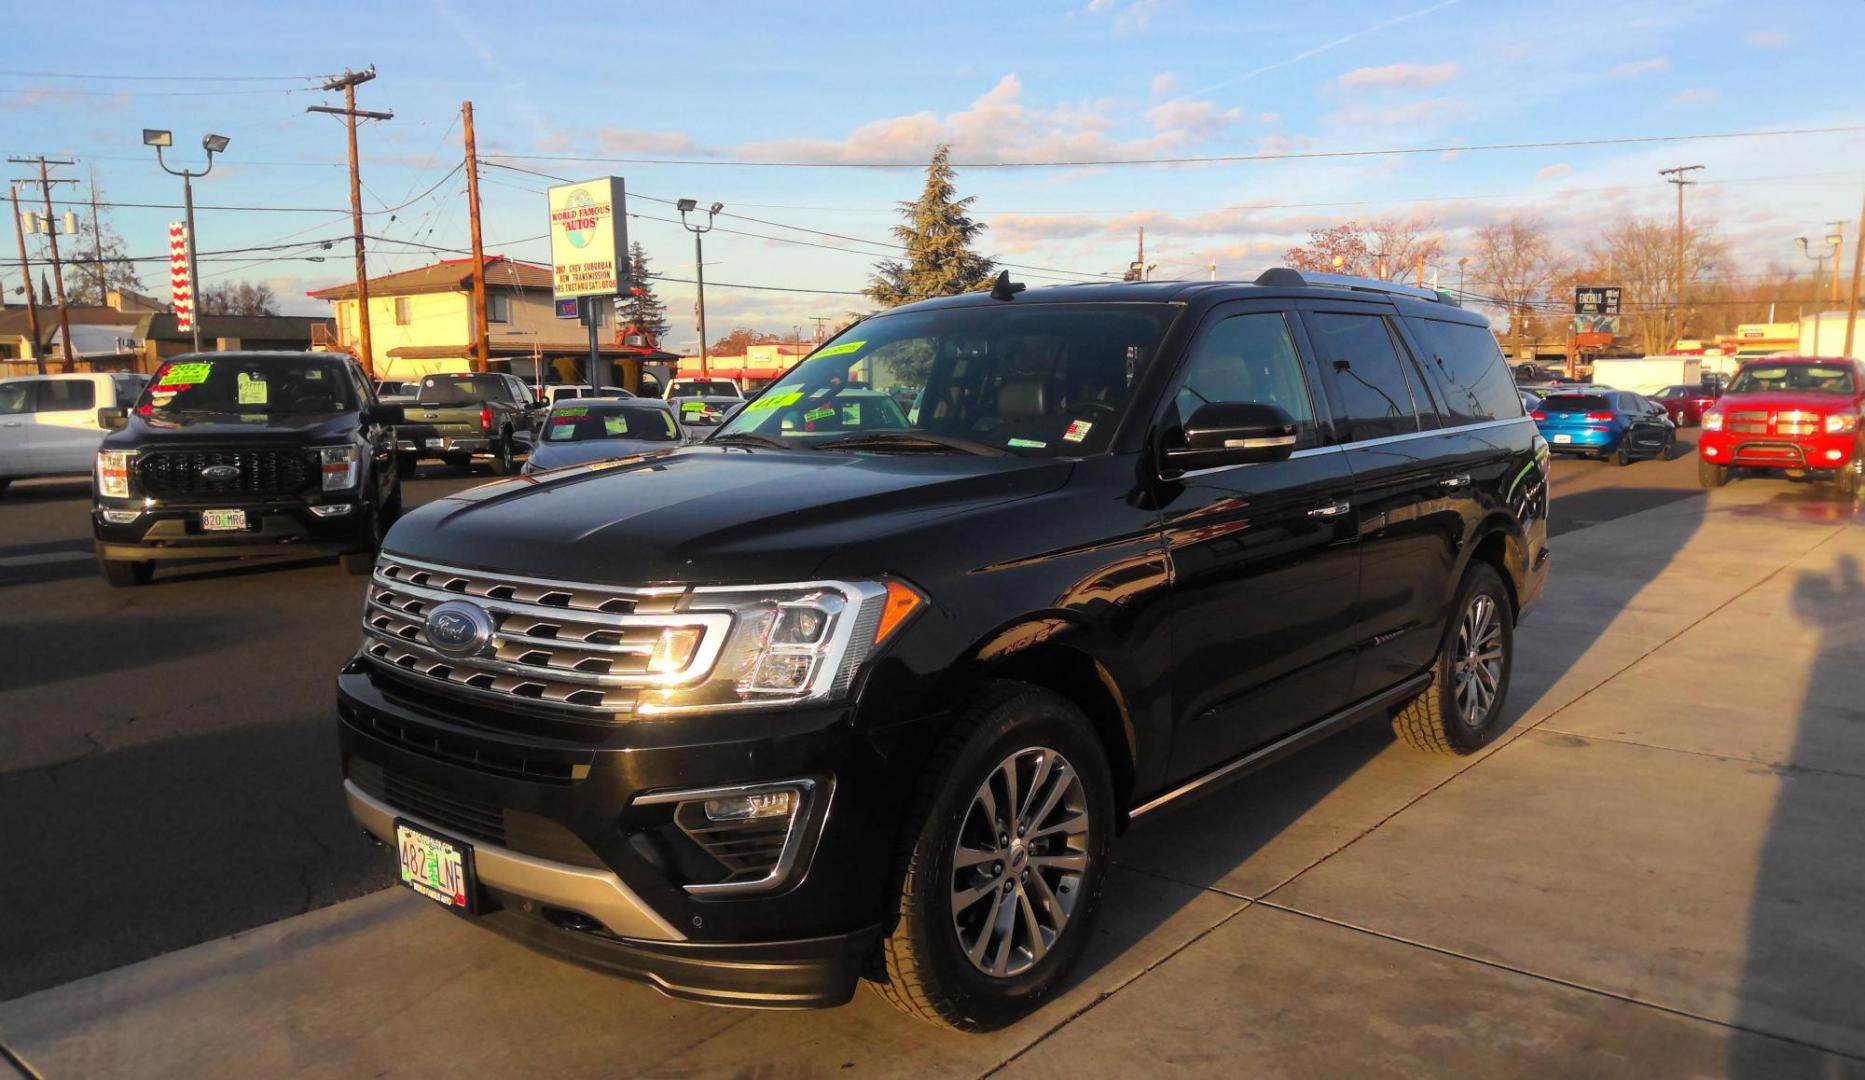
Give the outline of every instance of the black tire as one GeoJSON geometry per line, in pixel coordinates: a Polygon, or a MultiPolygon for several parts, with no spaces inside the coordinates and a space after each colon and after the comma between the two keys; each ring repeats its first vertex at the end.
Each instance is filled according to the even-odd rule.
{"type": "Polygon", "coordinates": [[[1861,494],[1865,492],[1865,481],[1862,481],[1858,465],[1854,463],[1841,468],[1834,477],[1835,496],[1841,504],[1850,506],[1858,504],[1861,500],[1861,494]]]}
{"type": "MultiPolygon", "coordinates": [[[[1115,815],[1112,782],[1104,751],[1089,722],[1071,702],[1050,690],[1014,682],[986,682],[963,716],[932,753],[904,822],[896,855],[891,932],[882,942],[872,984],[880,995],[905,1012],[935,1024],[968,1031],[992,1030],[1026,1016],[1054,994],[1091,937],[1109,862],[1115,815]],[[958,845],[982,819],[971,816],[979,791],[1024,755],[1040,750],[1057,754],[1072,767],[1080,788],[1041,821],[1057,822],[1056,813],[1078,806],[1086,818],[1086,868],[1077,879],[1050,884],[1039,866],[1035,886],[1011,880],[1021,859],[1055,854],[1025,847],[1020,834],[1006,862],[966,869],[983,892],[971,906],[956,905],[961,915],[974,915],[986,902],[993,906],[976,925],[985,925],[1002,902],[993,879],[1005,882],[1004,896],[1045,893],[1059,905],[1072,889],[1072,910],[1042,956],[1020,973],[992,975],[975,966],[960,944],[960,924],[954,916],[958,845]]],[[[1036,908],[1052,913],[1047,901],[1031,900],[1031,907],[1013,909],[1014,922],[1036,908]]],[[[1052,772],[1043,784],[1030,783],[1033,790],[1067,778],[1052,772]]],[[[990,955],[992,934],[981,951],[990,955]]]]}
{"type": "Polygon", "coordinates": [[[97,561],[101,576],[111,587],[133,587],[146,585],[153,579],[154,563],[150,560],[116,560],[106,559],[99,555],[97,561]]]}
{"type": "Polygon", "coordinates": [[[1698,478],[1700,486],[1707,490],[1719,488],[1727,484],[1730,479],[1730,469],[1726,466],[1715,464],[1699,457],[1698,466],[1698,478]]]}
{"type": "Polygon", "coordinates": [[[419,460],[417,456],[409,454],[402,454],[397,456],[396,463],[396,472],[398,479],[411,479],[416,477],[419,460]]]}
{"type": "Polygon", "coordinates": [[[1514,609],[1502,578],[1491,564],[1479,561],[1472,564],[1459,588],[1437,660],[1432,669],[1433,682],[1422,694],[1393,713],[1392,724],[1396,735],[1413,748],[1436,753],[1461,755],[1472,753],[1488,743],[1500,729],[1512,672],[1514,609]],[[1494,675],[1493,694],[1486,708],[1474,719],[1457,698],[1458,648],[1466,620],[1480,599],[1487,599],[1493,606],[1501,654],[1499,674],[1494,675]]]}
{"type": "Polygon", "coordinates": [[[491,462],[491,469],[496,475],[505,476],[512,475],[516,470],[511,432],[507,431],[502,433],[494,450],[491,462]]]}
{"type": "Polygon", "coordinates": [[[1619,448],[1611,454],[1609,459],[1615,465],[1621,467],[1627,466],[1632,462],[1629,433],[1622,438],[1619,448]]]}
{"type": "Polygon", "coordinates": [[[11,478],[0,478],[0,495],[3,495],[12,482],[11,478]]]}

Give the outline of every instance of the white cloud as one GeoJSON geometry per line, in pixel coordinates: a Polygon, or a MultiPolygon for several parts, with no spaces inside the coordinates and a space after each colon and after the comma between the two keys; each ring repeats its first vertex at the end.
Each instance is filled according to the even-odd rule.
{"type": "Polygon", "coordinates": [[[1753,32],[1745,36],[1746,43],[1759,47],[1779,47],[1786,44],[1787,38],[1783,32],[1770,30],[1753,32]]]}
{"type": "Polygon", "coordinates": [[[1209,138],[1225,128],[1242,120],[1242,110],[1236,107],[1220,111],[1215,103],[1205,100],[1177,99],[1163,103],[1148,110],[1146,120],[1156,130],[1162,132],[1181,132],[1192,138],[1209,138]]]}
{"type": "Polygon", "coordinates": [[[1178,90],[1180,83],[1179,77],[1173,72],[1167,71],[1156,74],[1151,81],[1151,92],[1153,96],[1166,96],[1174,93],[1178,90]]]}
{"type": "Polygon", "coordinates": [[[1538,170],[1535,175],[1537,180],[1547,180],[1566,176],[1572,173],[1572,167],[1564,162],[1546,166],[1538,170]]]}
{"type": "Polygon", "coordinates": [[[1470,109],[1466,102],[1449,99],[1435,98],[1419,100],[1384,108],[1374,108],[1355,103],[1320,118],[1322,123],[1346,127],[1385,128],[1419,125],[1437,121],[1453,121],[1469,114],[1470,109]]]}
{"type": "Polygon", "coordinates": [[[1461,72],[1460,66],[1452,62],[1435,64],[1399,63],[1377,67],[1363,67],[1348,72],[1339,78],[1338,83],[1343,90],[1382,89],[1429,89],[1444,85],[1457,77],[1461,72]]]}
{"type": "Polygon", "coordinates": [[[1667,57],[1654,57],[1637,61],[1622,63],[1611,68],[1607,72],[1608,78],[1619,79],[1632,78],[1649,73],[1667,70],[1669,66],[1667,57]]]}
{"type": "Polygon", "coordinates": [[[645,131],[631,128],[607,127],[598,132],[598,138],[604,149],[618,153],[672,154],[691,154],[700,152],[697,142],[691,135],[683,132],[667,132],[645,131]]]}
{"type": "Polygon", "coordinates": [[[1275,112],[1264,112],[1257,118],[1259,123],[1271,126],[1279,124],[1281,119],[1279,113],[1275,112]]]}
{"type": "Polygon", "coordinates": [[[1697,87],[1685,89],[1674,94],[1668,99],[1671,104],[1678,105],[1700,104],[1714,102],[1720,98],[1720,92],[1712,88],[1697,87]]]}
{"type": "Polygon", "coordinates": [[[1153,16],[1166,6],[1172,0],[1129,0],[1123,5],[1114,0],[1091,0],[1083,10],[1085,14],[1096,16],[1112,14],[1114,33],[1123,35],[1140,32],[1147,28],[1153,16]]]}
{"type": "Polygon", "coordinates": [[[1089,14],[1099,14],[1111,11],[1114,5],[1114,0],[1090,0],[1086,10],[1089,14]]]}

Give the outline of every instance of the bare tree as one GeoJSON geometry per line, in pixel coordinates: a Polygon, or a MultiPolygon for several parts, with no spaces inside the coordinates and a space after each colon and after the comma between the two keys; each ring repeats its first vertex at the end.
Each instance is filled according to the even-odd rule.
{"type": "Polygon", "coordinates": [[[1671,319],[1672,299],[1678,288],[1676,280],[1676,224],[1670,217],[1639,218],[1628,216],[1615,220],[1602,231],[1589,254],[1594,262],[1608,266],[1614,283],[1622,288],[1622,308],[1635,317],[1639,344],[1646,353],[1666,353],[1707,308],[1710,283],[1704,280],[1718,263],[1726,261],[1726,246],[1710,223],[1686,220],[1684,232],[1684,276],[1683,301],[1677,320],[1671,319]]]}
{"type": "Polygon", "coordinates": [[[1484,226],[1478,232],[1472,280],[1494,305],[1507,311],[1512,350],[1519,350],[1525,331],[1534,323],[1536,305],[1548,300],[1550,289],[1562,275],[1560,252],[1549,238],[1544,224],[1538,219],[1519,215],[1484,226]]]}
{"type": "Polygon", "coordinates": [[[277,314],[276,297],[271,287],[265,284],[223,282],[200,290],[200,307],[202,315],[261,316],[277,314]]]}
{"type": "Polygon", "coordinates": [[[1322,229],[1311,229],[1309,244],[1288,249],[1284,262],[1297,269],[1337,273],[1402,281],[1422,263],[1428,263],[1438,258],[1442,250],[1442,240],[1428,233],[1436,224],[1430,218],[1377,218],[1364,224],[1353,221],[1322,229]]]}

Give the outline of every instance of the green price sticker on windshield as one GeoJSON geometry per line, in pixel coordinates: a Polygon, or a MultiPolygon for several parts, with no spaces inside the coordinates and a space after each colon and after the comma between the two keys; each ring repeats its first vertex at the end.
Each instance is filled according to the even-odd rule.
{"type": "Polygon", "coordinates": [[[588,407],[566,407],[555,410],[554,417],[578,417],[588,415],[588,407]]]}
{"type": "Polygon", "coordinates": [[[268,400],[266,383],[263,378],[244,372],[238,372],[237,379],[236,402],[241,405],[266,405],[268,400]]]}
{"type": "Polygon", "coordinates": [[[703,413],[707,411],[709,407],[707,403],[703,401],[688,401],[681,404],[683,414],[690,414],[703,413]]]}
{"type": "Polygon", "coordinates": [[[832,407],[824,406],[809,411],[803,414],[805,422],[812,422],[828,418],[833,416],[835,411],[832,407]]]}
{"type": "Polygon", "coordinates": [[[164,374],[158,385],[163,387],[192,385],[205,381],[212,372],[212,362],[191,362],[171,365],[164,374]]]}
{"type": "Polygon", "coordinates": [[[859,340],[839,344],[822,349],[813,354],[813,358],[828,357],[852,354],[860,351],[866,344],[865,340],[859,340]]]}
{"type": "Polygon", "coordinates": [[[759,398],[745,407],[745,412],[775,409],[793,405],[802,399],[804,393],[800,390],[795,390],[787,393],[770,394],[759,398]]]}

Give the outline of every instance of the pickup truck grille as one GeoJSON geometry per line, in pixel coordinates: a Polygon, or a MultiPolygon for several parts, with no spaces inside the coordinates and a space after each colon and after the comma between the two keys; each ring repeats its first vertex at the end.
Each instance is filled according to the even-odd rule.
{"type": "Polygon", "coordinates": [[[528,578],[436,565],[385,554],[375,568],[364,613],[364,656],[439,692],[480,700],[504,699],[588,719],[615,720],[631,715],[642,691],[662,684],[672,676],[649,672],[649,660],[664,628],[693,627],[703,631],[692,668],[704,670],[730,628],[730,613],[677,612],[685,588],[638,589],[528,578]],[[428,636],[427,615],[436,605],[463,600],[481,607],[494,627],[490,639],[467,656],[453,655],[436,647],[428,636]]]}
{"type": "Polygon", "coordinates": [[[307,488],[313,474],[307,453],[299,449],[250,449],[217,451],[153,450],[139,454],[134,468],[140,493],[156,497],[199,495],[293,495],[307,488]],[[209,478],[205,473],[227,466],[237,471],[231,476],[209,478]]]}
{"type": "Polygon", "coordinates": [[[1824,419],[1821,413],[1801,410],[1784,410],[1772,413],[1768,410],[1752,409],[1730,411],[1725,418],[1726,431],[1737,434],[1800,436],[1813,435],[1821,432],[1824,419]]]}

